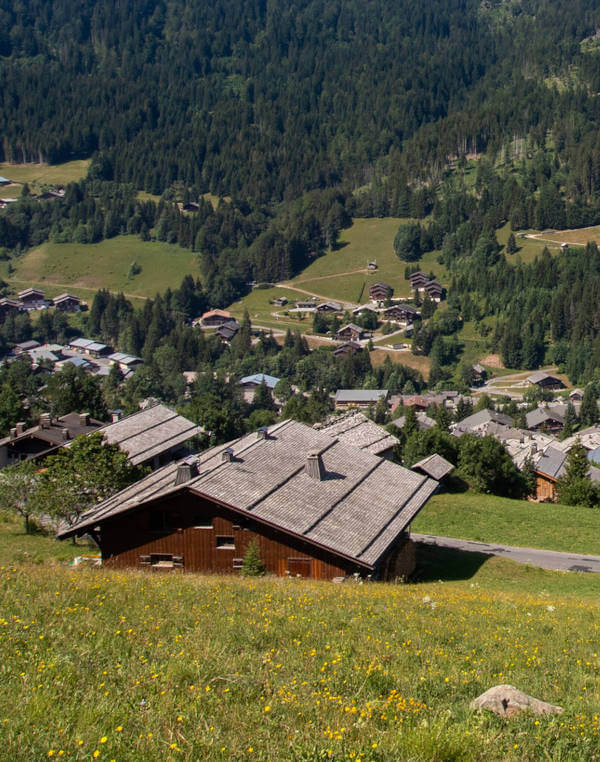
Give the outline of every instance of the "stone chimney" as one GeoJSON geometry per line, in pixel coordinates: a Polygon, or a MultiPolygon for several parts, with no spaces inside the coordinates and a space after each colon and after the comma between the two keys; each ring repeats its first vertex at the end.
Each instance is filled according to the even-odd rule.
{"type": "Polygon", "coordinates": [[[120,421],[122,416],[121,411],[113,411],[111,415],[111,419],[113,423],[120,421]]]}
{"type": "Polygon", "coordinates": [[[68,441],[69,439],[69,432],[67,428],[62,428],[61,431],[61,437],[62,441],[68,441]]]}
{"type": "Polygon", "coordinates": [[[197,461],[182,461],[177,466],[175,480],[175,487],[188,482],[198,475],[198,468],[197,461]]]}
{"type": "Polygon", "coordinates": [[[51,424],[51,417],[50,413],[42,413],[40,416],[39,420],[39,424],[43,429],[47,429],[50,428],[51,424]]]}
{"type": "Polygon", "coordinates": [[[17,422],[16,425],[16,432],[17,436],[21,436],[24,433],[26,424],[25,422],[17,422]]]}
{"type": "Polygon", "coordinates": [[[88,426],[90,417],[89,413],[85,412],[87,413],[80,413],[79,416],[79,422],[80,426],[88,426]]]}
{"type": "Polygon", "coordinates": [[[257,439],[268,439],[268,427],[266,426],[261,426],[257,431],[257,439]]]}
{"type": "Polygon", "coordinates": [[[316,451],[310,451],[307,458],[305,469],[306,474],[317,481],[323,481],[326,473],[320,452],[315,450],[316,451]]]}
{"type": "Polygon", "coordinates": [[[13,428],[10,428],[10,439],[15,439],[17,436],[17,430],[15,427],[11,427],[13,428]]]}
{"type": "Polygon", "coordinates": [[[221,456],[223,462],[232,462],[234,458],[234,453],[233,448],[229,447],[224,450],[223,451],[221,456]]]}

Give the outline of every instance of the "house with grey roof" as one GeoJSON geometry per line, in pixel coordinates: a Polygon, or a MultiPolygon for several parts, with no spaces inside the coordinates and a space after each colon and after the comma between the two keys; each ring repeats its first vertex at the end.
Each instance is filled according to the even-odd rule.
{"type": "Polygon", "coordinates": [[[414,568],[414,550],[408,534],[410,524],[438,486],[437,482],[298,422],[287,420],[211,449],[198,456],[167,465],[88,511],[72,526],[58,534],[60,539],[89,533],[100,546],[104,565],[118,568],[129,567],[152,570],[174,569],[193,572],[234,573],[239,570],[250,541],[258,543],[261,560],[268,572],[282,576],[303,576],[324,579],[342,578],[355,574],[386,579],[408,576],[414,568]]]}
{"type": "Polygon", "coordinates": [[[324,422],[314,424],[314,429],[325,433],[345,443],[379,456],[390,458],[395,445],[399,444],[399,440],[373,421],[365,416],[362,412],[351,411],[339,416],[332,416],[324,422]]]}
{"type": "Polygon", "coordinates": [[[557,433],[561,431],[564,425],[564,416],[559,413],[556,409],[553,410],[545,406],[539,406],[526,414],[526,425],[528,430],[544,430],[550,433],[557,433]]]}
{"type": "Polygon", "coordinates": [[[355,407],[360,408],[368,408],[375,405],[381,400],[386,400],[388,395],[388,390],[372,390],[357,389],[353,390],[338,390],[335,395],[335,409],[338,410],[355,407]]]}
{"type": "Polygon", "coordinates": [[[509,416],[492,410],[484,409],[471,415],[457,423],[451,425],[450,430],[456,436],[460,436],[465,433],[471,433],[483,436],[487,434],[487,429],[491,423],[500,424],[507,426],[513,426],[513,419],[509,416]]]}
{"type": "Polygon", "coordinates": [[[54,454],[61,448],[69,445],[75,437],[83,434],[87,435],[97,430],[102,426],[101,422],[92,418],[86,413],[72,413],[56,418],[47,413],[40,414],[38,425],[28,426],[24,422],[20,422],[11,428],[8,436],[0,439],[0,468],[17,464],[24,460],[35,460],[42,461],[48,456],[54,454]]]}
{"type": "Polygon", "coordinates": [[[527,377],[527,383],[531,385],[536,385],[542,388],[552,390],[564,388],[564,384],[559,378],[544,371],[538,371],[527,377]]]}
{"type": "Polygon", "coordinates": [[[128,456],[132,465],[145,465],[155,469],[184,455],[188,451],[188,446],[192,439],[204,433],[203,429],[163,404],[157,404],[101,427],[99,431],[109,444],[117,444],[128,456]]]}

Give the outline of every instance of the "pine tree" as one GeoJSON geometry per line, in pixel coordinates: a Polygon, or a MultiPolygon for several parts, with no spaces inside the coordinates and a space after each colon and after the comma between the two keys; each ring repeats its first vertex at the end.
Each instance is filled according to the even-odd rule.
{"type": "Polygon", "coordinates": [[[254,577],[264,575],[265,571],[260,555],[260,549],[257,540],[253,538],[249,543],[247,547],[244,555],[240,572],[244,576],[254,577]]]}
{"type": "Polygon", "coordinates": [[[581,423],[587,426],[592,426],[596,424],[600,418],[597,403],[597,391],[594,384],[588,384],[585,388],[580,411],[580,419],[581,423]]]}

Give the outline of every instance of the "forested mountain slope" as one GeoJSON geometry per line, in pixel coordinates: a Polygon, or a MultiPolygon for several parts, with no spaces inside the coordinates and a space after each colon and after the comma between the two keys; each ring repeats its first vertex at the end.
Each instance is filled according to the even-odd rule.
{"type": "Polygon", "coordinates": [[[216,0],[210,4],[193,0],[80,0],[0,0],[0,160],[54,162],[101,153],[93,168],[99,178],[128,182],[158,194],[176,179],[201,188],[265,202],[298,196],[303,190],[345,183],[354,188],[370,181],[377,170],[404,181],[407,175],[437,173],[449,156],[501,144],[513,137],[560,127],[565,151],[570,137],[582,135],[600,120],[600,107],[594,94],[600,89],[599,57],[581,48],[580,41],[594,34],[599,17],[594,0],[532,0],[480,3],[476,0],[393,0],[301,0],[292,4],[278,0],[216,0]],[[563,82],[568,75],[575,86],[554,88],[548,82],[563,82]]]}

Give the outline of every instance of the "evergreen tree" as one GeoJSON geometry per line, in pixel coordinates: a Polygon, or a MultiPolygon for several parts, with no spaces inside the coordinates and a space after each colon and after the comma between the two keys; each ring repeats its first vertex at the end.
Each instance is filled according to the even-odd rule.
{"type": "Polygon", "coordinates": [[[579,415],[581,423],[586,426],[594,426],[600,419],[597,401],[597,390],[595,384],[588,384],[585,388],[579,415]]]}

